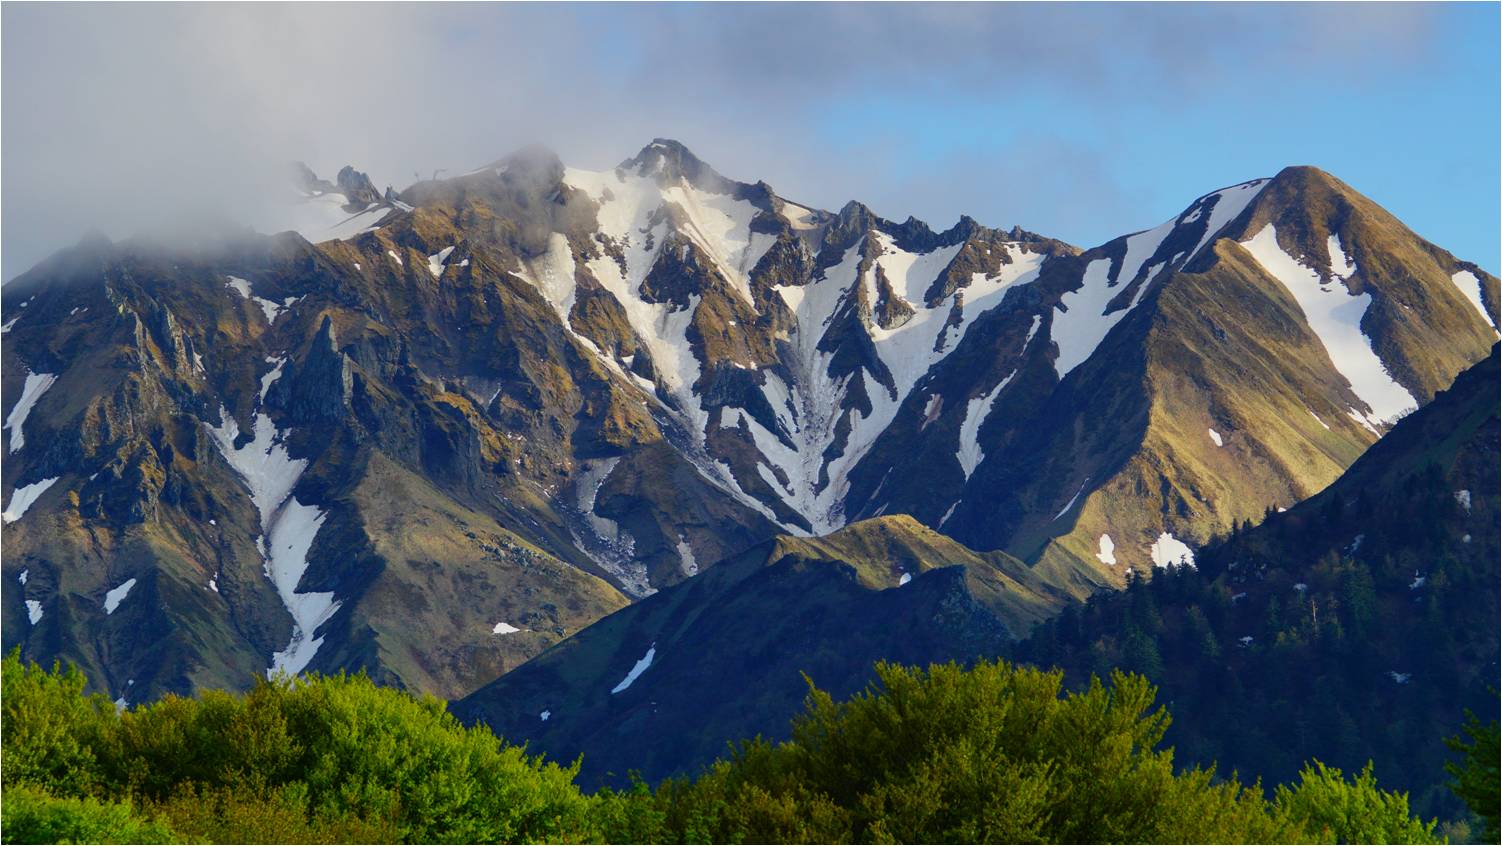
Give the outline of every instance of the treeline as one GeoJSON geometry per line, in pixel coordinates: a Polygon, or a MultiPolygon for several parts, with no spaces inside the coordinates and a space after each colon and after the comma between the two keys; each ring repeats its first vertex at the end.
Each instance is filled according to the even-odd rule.
{"type": "Polygon", "coordinates": [[[1291,780],[1310,757],[1351,770],[1373,760],[1388,786],[1410,791],[1416,811],[1446,819],[1464,818],[1467,810],[1448,787],[1446,738],[1459,732],[1465,710],[1495,714],[1498,659],[1498,558],[1495,523],[1473,518],[1432,464],[1409,477],[1393,501],[1377,506],[1366,497],[1325,496],[1316,508],[1271,517],[1261,526],[1240,529],[1200,555],[1200,569],[1161,570],[1150,580],[1133,581],[1126,591],[1098,596],[1040,625],[1012,654],[1015,660],[1064,669],[1069,686],[1085,685],[1091,675],[1119,668],[1143,674],[1155,684],[1176,718],[1168,739],[1185,763],[1213,763],[1276,781],[1291,780]]]}
{"type": "MultiPolygon", "coordinates": [[[[1063,692],[1061,674],[996,663],[915,669],[879,664],[872,689],[840,704],[814,689],[786,744],[750,740],[698,776],[617,792],[581,793],[572,779],[578,767],[545,762],[479,728],[464,728],[437,700],[379,687],[361,675],[263,682],[244,695],[214,692],[119,710],[102,695],[88,695],[78,671],[23,664],[13,651],[3,666],[3,830],[5,842],[642,842],[1436,842],[1434,824],[1411,817],[1405,795],[1379,790],[1369,769],[1351,778],[1317,763],[1271,794],[1199,768],[1175,772],[1171,750],[1159,748],[1170,718],[1143,677],[1119,674],[1079,692],[1063,692]]],[[[1471,779],[1485,793],[1485,772],[1471,779]]]]}

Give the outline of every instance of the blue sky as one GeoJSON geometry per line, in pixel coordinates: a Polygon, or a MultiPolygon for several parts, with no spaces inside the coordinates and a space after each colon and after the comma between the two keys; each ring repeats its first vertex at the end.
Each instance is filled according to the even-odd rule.
{"type": "Polygon", "coordinates": [[[8,279],[93,226],[117,236],[209,212],[231,216],[263,199],[285,159],[304,159],[325,175],[348,162],[399,188],[432,168],[468,169],[534,141],[555,148],[570,165],[612,167],[656,136],[677,137],[727,176],[765,181],[789,198],[830,209],[857,198],[888,217],[915,215],[942,229],[965,213],[996,227],[1016,224],[1084,246],[1155,225],[1208,191],[1299,163],[1323,167],[1382,204],[1428,239],[1497,272],[1499,258],[1498,4],[846,4],[405,5],[4,5],[3,10],[3,276],[8,279]]]}

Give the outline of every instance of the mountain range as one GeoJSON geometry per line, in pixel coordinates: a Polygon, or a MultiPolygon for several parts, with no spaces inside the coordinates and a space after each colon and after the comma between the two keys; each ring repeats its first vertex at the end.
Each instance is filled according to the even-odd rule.
{"type": "Polygon", "coordinates": [[[1211,541],[1325,490],[1414,408],[1422,410],[1498,340],[1498,278],[1430,243],[1331,174],[1301,166],[1205,194],[1163,224],[1085,250],[1020,228],[991,229],[967,217],[941,232],[913,218],[894,223],[855,201],[830,212],[721,175],[679,143],[659,138],[611,171],[575,170],[544,149],[525,149],[464,175],[382,192],[351,167],[331,183],[300,167],[284,233],[231,232],[188,244],[85,237],[0,290],[3,339],[4,642],[32,660],[69,659],[122,705],[210,687],[243,688],[267,672],[363,670],[382,682],[459,700],[454,709],[561,755],[584,751],[590,773],[676,772],[714,756],[740,730],[782,723],[802,694],[799,671],[836,690],[858,688],[876,657],[923,661],[1001,653],[1065,607],[1193,563],[1211,541]],[[635,761],[622,737],[678,728],[703,719],[705,731],[635,761]]]}

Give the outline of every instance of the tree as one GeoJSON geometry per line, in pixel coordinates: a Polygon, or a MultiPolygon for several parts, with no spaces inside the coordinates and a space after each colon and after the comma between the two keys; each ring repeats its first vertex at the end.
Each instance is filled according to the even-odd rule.
{"type": "Polygon", "coordinates": [[[1280,785],[1275,792],[1274,804],[1277,811],[1300,823],[1313,835],[1327,842],[1350,843],[1439,843],[1435,833],[1436,821],[1424,822],[1409,815],[1407,793],[1390,793],[1378,790],[1370,761],[1353,782],[1346,782],[1340,770],[1315,761],[1300,772],[1298,785],[1292,788],[1280,785]]]}
{"type": "Polygon", "coordinates": [[[1486,842],[1502,841],[1502,833],[1499,829],[1499,808],[1502,804],[1502,797],[1499,793],[1499,761],[1502,757],[1502,737],[1497,719],[1485,726],[1472,711],[1466,710],[1467,721],[1461,731],[1471,739],[1468,744],[1458,735],[1447,739],[1446,746],[1463,756],[1460,763],[1452,762],[1446,763],[1446,771],[1453,776],[1452,790],[1484,824],[1486,842]]]}

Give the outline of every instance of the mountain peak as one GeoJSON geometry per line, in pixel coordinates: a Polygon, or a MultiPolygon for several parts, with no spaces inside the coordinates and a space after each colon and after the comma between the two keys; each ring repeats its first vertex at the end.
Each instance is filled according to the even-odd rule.
{"type": "Polygon", "coordinates": [[[654,176],[660,184],[682,180],[702,189],[718,192],[728,191],[732,183],[696,156],[682,143],[674,139],[654,138],[651,143],[642,148],[634,157],[623,162],[619,167],[642,176],[654,176]]]}

